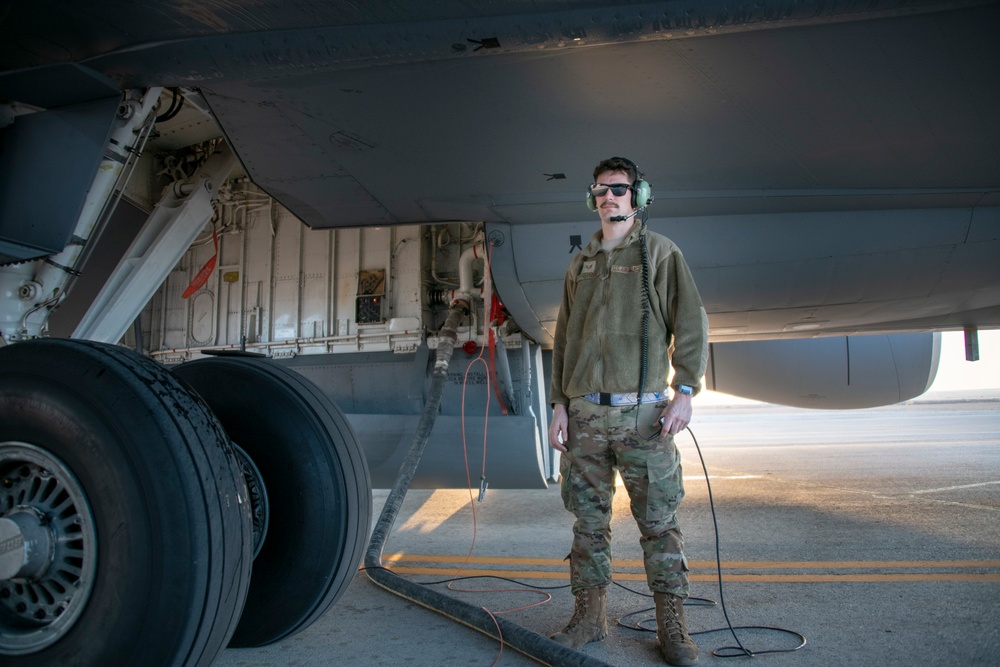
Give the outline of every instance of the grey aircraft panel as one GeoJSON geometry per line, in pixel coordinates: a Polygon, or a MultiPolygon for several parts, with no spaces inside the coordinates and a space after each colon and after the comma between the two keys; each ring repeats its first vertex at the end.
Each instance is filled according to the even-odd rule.
{"type": "Polygon", "coordinates": [[[572,234],[586,240],[598,222],[582,203],[595,161],[617,153],[635,159],[653,186],[650,227],[677,240],[692,264],[710,312],[714,340],[1000,325],[998,257],[1000,176],[1000,129],[993,118],[1000,102],[1000,5],[995,2],[765,2],[746,7],[720,2],[609,3],[561,1],[471,5],[467,3],[276,3],[240,9],[210,2],[196,12],[177,2],[146,2],[124,17],[107,4],[52,2],[14,4],[0,30],[0,98],[51,107],[78,102],[96,83],[198,87],[251,178],[311,227],[347,227],[463,220],[509,223],[510,244],[498,254],[497,285],[525,330],[542,343],[549,338],[572,234]]]}

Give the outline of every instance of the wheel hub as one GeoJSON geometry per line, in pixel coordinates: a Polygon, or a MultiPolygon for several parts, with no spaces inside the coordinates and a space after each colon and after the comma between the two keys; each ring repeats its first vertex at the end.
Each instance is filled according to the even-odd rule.
{"type": "Polygon", "coordinates": [[[25,510],[17,510],[0,519],[0,581],[18,578],[37,579],[43,575],[51,563],[55,547],[54,536],[44,525],[46,519],[30,508],[25,510]]]}
{"type": "Polygon", "coordinates": [[[253,529],[253,555],[255,559],[262,548],[267,532],[270,513],[270,508],[266,490],[261,473],[249,455],[234,442],[231,442],[235,454],[248,491],[248,499],[250,503],[253,529]]]}
{"type": "Polygon", "coordinates": [[[65,464],[43,448],[20,442],[0,442],[0,655],[15,655],[35,652],[55,642],[67,632],[82,611],[93,587],[96,569],[97,541],[94,521],[82,487],[65,464]]]}

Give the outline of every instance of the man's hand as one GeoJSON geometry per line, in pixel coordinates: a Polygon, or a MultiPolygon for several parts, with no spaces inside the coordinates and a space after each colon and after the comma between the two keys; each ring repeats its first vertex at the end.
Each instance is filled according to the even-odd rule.
{"type": "Polygon", "coordinates": [[[560,403],[556,403],[553,407],[553,414],[549,429],[549,443],[552,448],[561,452],[567,452],[566,443],[568,439],[568,416],[566,410],[566,406],[560,403]]]}
{"type": "Polygon", "coordinates": [[[675,392],[667,407],[661,413],[662,427],[660,435],[660,439],[665,439],[667,435],[675,435],[687,427],[691,420],[693,412],[691,402],[691,396],[675,392]]]}

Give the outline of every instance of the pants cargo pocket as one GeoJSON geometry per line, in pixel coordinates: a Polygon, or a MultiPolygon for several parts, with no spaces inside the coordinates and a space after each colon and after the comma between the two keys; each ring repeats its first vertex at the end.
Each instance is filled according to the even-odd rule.
{"type": "Polygon", "coordinates": [[[646,456],[648,483],[645,518],[647,522],[675,521],[675,514],[684,495],[682,471],[679,454],[671,439],[660,443],[658,447],[646,456]]]}
{"type": "Polygon", "coordinates": [[[561,496],[564,506],[567,511],[573,512],[572,492],[573,482],[572,478],[573,470],[569,456],[561,456],[560,461],[560,490],[561,496]]]}

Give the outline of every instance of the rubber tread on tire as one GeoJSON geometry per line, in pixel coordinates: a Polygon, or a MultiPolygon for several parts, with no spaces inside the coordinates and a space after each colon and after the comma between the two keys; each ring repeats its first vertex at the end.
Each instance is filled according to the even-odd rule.
{"type": "Polygon", "coordinates": [[[78,666],[206,666],[212,663],[234,632],[248,590],[252,539],[246,491],[225,432],[206,404],[160,364],[122,347],[83,341],[43,339],[13,344],[0,349],[0,452],[6,443],[31,443],[65,463],[82,487],[96,526],[98,563],[89,601],[81,617],[54,643],[30,655],[3,655],[3,634],[18,631],[0,612],[0,661],[5,667],[78,666]]]}
{"type": "Polygon", "coordinates": [[[233,441],[247,453],[259,469],[266,488],[270,511],[267,536],[254,563],[247,603],[230,646],[243,647],[264,645],[284,639],[308,627],[344,593],[357,572],[365,548],[372,515],[371,482],[366,460],[346,416],[308,379],[269,360],[237,357],[216,357],[189,362],[175,367],[174,372],[193,387],[207,401],[233,441]]]}

